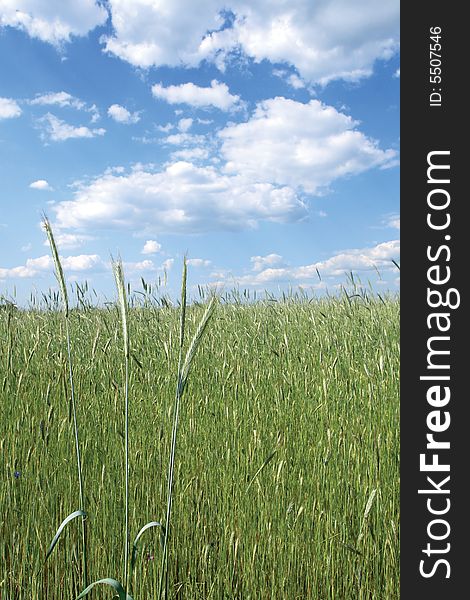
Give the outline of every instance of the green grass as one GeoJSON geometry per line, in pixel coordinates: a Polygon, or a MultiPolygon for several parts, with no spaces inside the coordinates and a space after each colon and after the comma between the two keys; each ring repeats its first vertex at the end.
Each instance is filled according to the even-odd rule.
{"type": "MultiPolygon", "coordinates": [[[[399,597],[399,307],[397,299],[351,298],[342,297],[309,302],[300,298],[295,301],[221,304],[213,317],[195,359],[179,411],[178,445],[174,467],[173,501],[168,554],[170,598],[266,600],[271,599],[392,600],[399,597]]],[[[0,311],[0,524],[0,598],[5,599],[73,599],[82,591],[81,517],[68,524],[47,563],[43,564],[49,543],[64,517],[78,508],[77,475],[63,315],[53,311],[0,311]]],[[[123,394],[122,328],[117,307],[69,311],[69,326],[74,349],[74,373],[87,518],[87,557],[89,582],[122,573],[124,554],[122,539],[125,499],[123,473],[125,430],[123,394]]],[[[129,482],[129,528],[132,541],[144,523],[165,520],[174,399],[179,353],[179,313],[176,308],[151,306],[129,310],[130,349],[129,482]]],[[[153,527],[141,537],[130,589],[135,600],[158,598],[162,552],[159,527],[153,527]]],[[[205,307],[193,305],[187,308],[187,339],[192,339],[205,307]]],[[[104,586],[89,594],[91,598],[112,598],[112,590],[104,586]]]]}

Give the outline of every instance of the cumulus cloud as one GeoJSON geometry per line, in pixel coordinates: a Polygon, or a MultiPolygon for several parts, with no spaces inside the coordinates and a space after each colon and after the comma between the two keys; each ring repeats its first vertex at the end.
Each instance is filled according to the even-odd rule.
{"type": "Polygon", "coordinates": [[[155,240],[147,240],[145,243],[143,248],[141,252],[143,254],[153,254],[158,253],[161,249],[161,244],[160,244],[155,240]]]}
{"type": "Polygon", "coordinates": [[[129,275],[137,274],[141,274],[145,272],[150,272],[158,270],[153,261],[149,259],[144,259],[146,260],[135,262],[124,262],[123,266],[125,270],[125,272],[129,275]]]}
{"type": "Polygon", "coordinates": [[[172,160],[177,161],[193,161],[204,160],[209,157],[209,153],[207,149],[198,147],[196,148],[189,148],[173,152],[171,155],[172,160]]]}
{"type": "Polygon", "coordinates": [[[106,9],[94,0],[82,0],[78,3],[74,0],[49,0],[45,2],[37,2],[33,0],[3,0],[0,4],[0,25],[15,27],[23,30],[31,36],[52,44],[57,45],[65,41],[70,41],[72,36],[84,36],[91,30],[100,25],[104,25],[108,17],[106,9]]]}
{"type": "Polygon", "coordinates": [[[22,112],[20,107],[15,100],[8,98],[0,97],[0,120],[18,117],[20,116],[22,112]]]}
{"type": "MultiPolygon", "coordinates": [[[[70,249],[77,248],[83,246],[87,242],[94,239],[94,237],[89,235],[84,234],[80,234],[64,233],[56,229],[54,236],[57,245],[60,250],[65,249],[70,249]]],[[[44,246],[49,246],[48,239],[44,241],[44,246]]]]}
{"type": "Polygon", "coordinates": [[[56,105],[60,107],[71,107],[75,108],[79,110],[85,108],[86,104],[82,101],[68,93],[63,91],[59,92],[51,92],[43,94],[38,95],[33,99],[28,102],[32,105],[56,105]]]}
{"type": "Polygon", "coordinates": [[[53,141],[63,141],[75,138],[91,138],[104,135],[106,130],[102,128],[91,128],[84,126],[80,126],[76,127],[65,122],[48,112],[45,116],[38,120],[38,124],[42,129],[42,135],[43,139],[53,141]]]}
{"type": "Polygon", "coordinates": [[[61,258],[62,265],[65,271],[80,272],[92,270],[96,270],[97,267],[101,267],[105,265],[104,264],[99,256],[95,254],[91,255],[83,255],[64,257],[61,258]]]}
{"type": "Polygon", "coordinates": [[[193,122],[193,118],[183,118],[181,119],[180,119],[177,126],[179,130],[179,131],[183,132],[183,133],[188,131],[192,126],[193,122]]]}
{"type": "Polygon", "coordinates": [[[186,133],[179,133],[177,134],[173,134],[168,136],[162,140],[164,143],[172,145],[181,145],[186,146],[200,144],[204,144],[206,140],[204,136],[198,135],[194,135],[186,133]]]}
{"type": "Polygon", "coordinates": [[[213,79],[209,88],[198,86],[191,82],[178,85],[172,85],[165,87],[160,83],[152,86],[152,93],[155,98],[162,99],[171,104],[187,104],[194,107],[201,108],[206,108],[215,107],[221,110],[226,111],[233,109],[240,101],[240,96],[230,94],[228,86],[213,79]]]}
{"type": "Polygon", "coordinates": [[[253,180],[268,181],[281,185],[300,186],[309,193],[319,192],[337,178],[353,175],[377,166],[384,167],[392,165],[398,154],[393,149],[381,150],[377,142],[366,136],[356,128],[358,124],[350,117],[316,100],[305,104],[281,97],[277,97],[259,103],[251,118],[246,122],[228,126],[218,134],[222,141],[222,154],[227,162],[225,168],[228,173],[242,173],[253,180]]]}
{"type": "Polygon", "coordinates": [[[370,74],[375,60],[388,58],[397,51],[399,35],[399,4],[394,0],[359,0],[353,3],[348,0],[330,0],[326,2],[313,2],[309,0],[298,0],[294,3],[261,0],[255,3],[244,0],[202,0],[194,12],[190,0],[176,0],[164,6],[151,0],[109,0],[114,34],[103,38],[105,50],[136,66],[146,68],[152,66],[196,66],[203,60],[212,61],[222,70],[233,52],[241,52],[258,62],[266,59],[274,63],[283,63],[295,66],[303,79],[324,84],[333,79],[357,80],[370,74]],[[221,11],[229,11],[233,16],[229,23],[221,11]]]}
{"type": "Polygon", "coordinates": [[[30,188],[40,190],[51,190],[53,189],[50,185],[47,180],[41,179],[39,180],[33,181],[29,186],[30,188]]]}
{"type": "Polygon", "coordinates": [[[295,89],[301,89],[306,87],[304,82],[298,75],[294,73],[290,73],[284,69],[273,69],[273,75],[274,75],[286,81],[289,85],[295,89]]]}
{"type": "Polygon", "coordinates": [[[294,190],[286,186],[278,186],[268,183],[253,183],[239,176],[223,174],[211,166],[199,167],[184,161],[168,164],[164,170],[155,172],[148,168],[136,168],[126,175],[106,173],[78,189],[73,200],[58,203],[53,209],[57,216],[57,225],[63,229],[80,227],[93,228],[118,228],[139,230],[143,233],[160,231],[187,232],[198,232],[221,229],[254,228],[261,221],[287,222],[298,220],[306,216],[306,207],[294,190]]]}
{"type": "Polygon", "coordinates": [[[112,104],[108,109],[108,114],[111,118],[120,123],[127,124],[133,124],[137,123],[140,119],[139,113],[137,112],[132,113],[122,106],[118,104],[112,104]]]}
{"type": "Polygon", "coordinates": [[[260,271],[267,267],[271,267],[276,265],[280,266],[284,266],[284,262],[282,256],[274,253],[264,256],[254,256],[249,259],[253,264],[253,271],[260,271]]]}
{"type": "Polygon", "coordinates": [[[166,270],[168,271],[172,269],[174,263],[174,259],[172,258],[168,258],[170,259],[167,259],[162,263],[161,268],[162,270],[166,270]]]}
{"type": "Polygon", "coordinates": [[[377,269],[382,272],[396,270],[392,260],[398,260],[400,252],[400,244],[398,239],[380,243],[372,247],[346,250],[338,253],[325,260],[302,266],[291,267],[281,266],[274,266],[276,258],[272,259],[271,265],[266,259],[270,257],[278,257],[278,255],[268,255],[268,257],[252,257],[252,261],[259,268],[254,268],[255,273],[239,276],[218,273],[219,278],[234,280],[241,285],[263,286],[273,283],[291,283],[304,282],[312,280],[318,280],[318,273],[324,278],[344,277],[348,272],[363,272],[377,269]],[[257,265],[257,259],[262,259],[257,265]]]}
{"type": "Polygon", "coordinates": [[[299,76],[295,74],[292,74],[288,76],[287,80],[290,85],[295,89],[301,89],[305,87],[305,83],[303,81],[299,76]]]}
{"type": "Polygon", "coordinates": [[[371,168],[391,166],[396,158],[395,150],[382,150],[375,141],[366,136],[357,129],[358,125],[352,118],[314,99],[306,104],[279,97],[260,102],[247,122],[227,125],[215,139],[183,132],[167,136],[162,143],[181,147],[172,154],[172,161],[162,168],[135,164],[129,173],[109,170],[92,180],[79,185],[72,198],[55,206],[59,227],[63,229],[78,228],[120,228],[138,231],[143,235],[155,235],[160,231],[193,232],[255,228],[261,221],[294,222],[307,217],[305,194],[322,194],[336,179],[357,174],[371,168]],[[209,158],[209,151],[217,150],[220,157],[225,160],[212,165],[197,165],[190,162],[209,158]]]}
{"type": "Polygon", "coordinates": [[[341,275],[350,271],[379,270],[386,270],[395,268],[391,260],[398,260],[400,253],[400,244],[399,240],[393,240],[384,242],[370,248],[355,249],[343,251],[324,261],[317,262],[313,265],[298,268],[297,273],[297,277],[314,276],[314,270],[318,269],[321,274],[332,275],[341,275]]]}
{"type": "MultiPolygon", "coordinates": [[[[25,264],[10,268],[0,268],[0,279],[15,278],[30,278],[35,277],[39,274],[47,272],[53,272],[54,268],[53,261],[50,255],[45,255],[35,258],[30,258],[26,260],[25,264]]],[[[76,256],[61,257],[61,262],[64,270],[73,273],[100,270],[104,267],[104,264],[98,255],[78,255],[76,256]]]]}
{"type": "Polygon", "coordinates": [[[295,66],[302,77],[307,80],[324,84],[334,79],[342,79],[354,81],[371,74],[374,61],[378,59],[388,59],[397,51],[399,32],[399,4],[393,0],[378,3],[373,0],[362,0],[352,3],[348,0],[331,0],[327,2],[313,2],[309,0],[301,0],[295,4],[273,3],[266,0],[252,5],[242,1],[236,3],[235,13],[236,17],[233,30],[226,29],[208,34],[200,45],[199,52],[213,58],[228,53],[232,42],[257,62],[267,59],[273,63],[286,63],[295,66]]]}
{"type": "Polygon", "coordinates": [[[157,125],[156,128],[157,130],[162,132],[167,133],[173,129],[174,129],[174,125],[172,123],[168,123],[165,125],[157,125]]]}
{"type": "Polygon", "coordinates": [[[56,106],[60,108],[73,108],[73,109],[90,113],[91,117],[91,122],[94,123],[99,120],[100,116],[98,108],[95,104],[90,105],[78,98],[65,91],[61,91],[59,92],[49,92],[41,94],[37,94],[33,99],[28,100],[28,104],[34,106],[56,106]]]}
{"type": "Polygon", "coordinates": [[[207,30],[217,29],[222,25],[223,21],[218,12],[225,6],[221,2],[212,0],[201,0],[197,5],[197,10],[194,10],[194,4],[188,0],[174,0],[163,5],[152,0],[110,0],[109,4],[112,16],[113,34],[102,38],[106,51],[115,55],[135,66],[145,68],[162,65],[177,66],[184,64],[197,64],[201,58],[197,56],[197,50],[207,30]]]}
{"type": "Polygon", "coordinates": [[[393,214],[388,216],[386,220],[385,223],[386,226],[391,228],[400,230],[400,216],[395,214],[393,214]]]}
{"type": "Polygon", "coordinates": [[[112,33],[102,37],[103,49],[137,67],[145,68],[162,65],[195,67],[203,60],[214,62],[222,71],[234,53],[242,53],[257,62],[265,60],[294,66],[304,80],[324,84],[334,79],[357,80],[370,74],[377,59],[388,59],[397,51],[399,35],[399,3],[394,0],[358,0],[353,3],[349,0],[330,0],[326,2],[314,2],[310,0],[298,0],[294,3],[260,0],[254,3],[246,0],[200,0],[195,11],[192,0],[174,0],[170,3],[162,3],[151,0],[108,0],[106,4],[92,0],[51,0],[47,2],[35,2],[31,0],[4,0],[0,5],[0,25],[20,28],[32,36],[56,45],[70,40],[72,36],[83,36],[96,27],[105,24],[110,12],[112,33]]]}
{"type": "Polygon", "coordinates": [[[202,267],[206,267],[210,265],[212,261],[203,259],[197,258],[187,259],[187,264],[190,266],[197,267],[195,268],[202,267]]]}

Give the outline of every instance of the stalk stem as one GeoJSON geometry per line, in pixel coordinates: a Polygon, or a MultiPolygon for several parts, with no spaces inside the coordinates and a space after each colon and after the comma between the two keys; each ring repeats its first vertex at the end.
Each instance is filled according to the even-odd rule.
{"type": "MultiPolygon", "coordinates": [[[[75,390],[73,375],[73,368],[70,337],[69,326],[69,318],[67,314],[65,317],[66,334],[69,371],[69,377],[71,392],[72,414],[73,418],[75,443],[79,488],[80,510],[85,511],[84,504],[84,497],[82,471],[82,466],[79,441],[78,426],[76,413],[75,390]]],[[[82,517],[82,546],[83,568],[83,587],[85,588],[87,584],[87,564],[86,541],[86,532],[85,521],[86,517],[82,517]]]]}
{"type": "Polygon", "coordinates": [[[129,362],[127,353],[126,352],[125,363],[125,542],[124,565],[124,587],[125,595],[127,595],[128,585],[128,566],[129,544],[129,429],[128,425],[129,417],[129,405],[128,401],[129,381],[129,362]]]}

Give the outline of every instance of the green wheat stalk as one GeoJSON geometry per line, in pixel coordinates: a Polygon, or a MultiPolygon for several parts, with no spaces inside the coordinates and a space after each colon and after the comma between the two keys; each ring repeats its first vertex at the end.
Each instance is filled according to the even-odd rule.
{"type": "Polygon", "coordinates": [[[159,590],[159,600],[162,598],[163,582],[165,578],[165,598],[168,599],[168,544],[173,496],[173,485],[177,435],[179,420],[179,413],[181,400],[186,384],[192,362],[205,330],[215,308],[216,301],[215,296],[212,297],[194,335],[187,352],[184,361],[182,360],[184,340],[186,315],[187,295],[186,291],[187,285],[187,262],[185,257],[183,263],[183,268],[181,290],[181,302],[178,371],[174,405],[173,410],[173,422],[168,471],[167,494],[167,505],[163,548],[159,590]]]}
{"type": "MultiPolygon", "coordinates": [[[[121,318],[125,364],[124,386],[125,388],[125,520],[124,559],[123,579],[124,585],[115,579],[107,577],[96,581],[92,583],[82,591],[77,600],[84,598],[97,584],[105,584],[113,588],[120,600],[133,600],[128,592],[129,578],[129,543],[130,539],[129,532],[129,358],[130,354],[129,345],[128,322],[128,304],[125,286],[125,281],[122,262],[119,257],[116,261],[111,256],[111,262],[118,295],[118,305],[121,318]]],[[[133,551],[131,565],[131,570],[133,570],[135,563],[135,558],[137,551],[137,544],[142,534],[151,527],[160,526],[159,522],[150,522],[141,529],[135,539],[133,545],[133,551]]]]}
{"type": "MultiPolygon", "coordinates": [[[[82,545],[83,567],[83,583],[86,587],[87,577],[86,529],[85,524],[86,514],[84,508],[84,499],[83,482],[78,427],[76,411],[75,391],[73,373],[73,366],[69,325],[69,309],[68,298],[64,274],[54,237],[51,225],[46,215],[44,213],[42,224],[47,235],[50,246],[54,264],[56,277],[59,284],[61,294],[65,324],[69,373],[69,378],[71,393],[71,398],[77,466],[79,487],[80,506],[79,510],[82,517],[82,545]]],[[[63,522],[59,528],[58,533],[50,548],[47,558],[54,547],[56,543],[64,525],[69,521],[70,514],[63,522]]]]}
{"type": "Polygon", "coordinates": [[[124,592],[127,596],[128,580],[129,537],[129,426],[129,346],[128,323],[128,305],[125,286],[123,267],[121,259],[116,260],[112,259],[112,266],[118,294],[118,300],[121,317],[124,347],[125,363],[125,533],[124,556],[124,592]]]}

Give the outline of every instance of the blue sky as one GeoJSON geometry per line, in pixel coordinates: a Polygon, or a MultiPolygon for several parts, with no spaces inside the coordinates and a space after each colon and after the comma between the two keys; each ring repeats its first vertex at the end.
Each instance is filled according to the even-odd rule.
{"type": "Polygon", "coordinates": [[[399,7],[397,0],[344,0],[260,2],[201,0],[195,12],[191,0],[110,0],[106,2],[61,0],[0,0],[0,294],[25,302],[34,290],[46,291],[55,285],[52,262],[40,223],[43,210],[53,225],[68,282],[84,282],[109,298],[114,296],[109,254],[122,256],[127,279],[138,289],[141,276],[148,282],[166,281],[162,291],[173,295],[179,287],[182,257],[189,256],[191,290],[197,285],[275,291],[292,287],[334,293],[350,271],[379,290],[398,290],[398,272],[392,261],[399,261],[399,7]]]}

